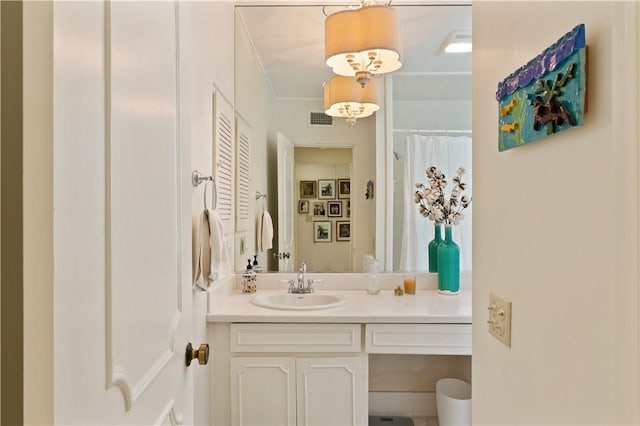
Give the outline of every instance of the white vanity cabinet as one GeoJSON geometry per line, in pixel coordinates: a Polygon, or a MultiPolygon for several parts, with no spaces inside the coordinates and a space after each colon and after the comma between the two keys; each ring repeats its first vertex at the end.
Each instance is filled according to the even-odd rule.
{"type": "Polygon", "coordinates": [[[361,324],[280,324],[256,323],[252,324],[231,324],[229,328],[229,359],[230,423],[236,425],[367,425],[367,355],[362,351],[361,324]]]}
{"type": "Polygon", "coordinates": [[[289,357],[232,357],[230,365],[231,425],[296,425],[296,403],[297,399],[295,358],[289,357]]]}
{"type": "Polygon", "coordinates": [[[471,355],[472,345],[472,324],[367,324],[365,328],[365,349],[367,353],[394,354],[452,355],[471,355]]]}
{"type": "Polygon", "coordinates": [[[359,409],[366,394],[363,385],[365,379],[362,357],[231,357],[231,424],[238,425],[347,425],[365,424],[359,409]]]}
{"type": "MultiPolygon", "coordinates": [[[[201,396],[202,404],[210,404],[212,424],[216,426],[239,425],[368,425],[369,382],[380,384],[380,376],[369,377],[369,359],[376,361],[391,356],[407,355],[412,359],[417,355],[456,355],[456,366],[461,366],[464,375],[471,365],[459,357],[471,355],[471,291],[465,291],[455,297],[442,296],[434,290],[423,290],[413,296],[395,297],[392,291],[384,290],[377,296],[373,297],[360,290],[335,291],[348,300],[343,306],[322,311],[294,311],[267,309],[254,305],[242,293],[221,294],[211,298],[207,318],[210,324],[208,330],[211,347],[211,394],[201,396]]],[[[425,375],[427,380],[435,379],[439,372],[425,375]]],[[[372,392],[387,390],[376,388],[372,392]]],[[[267,295],[269,290],[260,289],[267,295]]]]}

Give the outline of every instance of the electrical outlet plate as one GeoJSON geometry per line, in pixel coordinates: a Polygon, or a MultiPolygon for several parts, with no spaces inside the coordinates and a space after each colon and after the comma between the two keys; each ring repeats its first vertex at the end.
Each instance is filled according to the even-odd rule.
{"type": "Polygon", "coordinates": [[[511,315],[512,305],[511,301],[492,293],[490,293],[488,310],[489,314],[488,324],[490,333],[507,346],[511,348],[511,315]]]}

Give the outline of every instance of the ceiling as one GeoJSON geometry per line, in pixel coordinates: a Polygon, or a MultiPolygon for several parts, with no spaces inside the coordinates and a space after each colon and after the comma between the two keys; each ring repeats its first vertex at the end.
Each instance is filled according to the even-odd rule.
{"type": "MultiPolygon", "coordinates": [[[[332,74],[324,59],[324,21],[327,15],[344,9],[344,6],[326,6],[323,13],[323,6],[242,6],[237,8],[239,15],[245,26],[276,97],[281,98],[322,98],[322,82],[331,78],[332,74]]],[[[471,55],[441,55],[437,53],[443,41],[451,31],[460,30],[471,32],[471,6],[455,5],[433,5],[427,6],[399,5],[394,7],[398,12],[403,41],[402,68],[393,73],[394,83],[393,87],[394,99],[409,100],[471,100],[471,55]]]]}

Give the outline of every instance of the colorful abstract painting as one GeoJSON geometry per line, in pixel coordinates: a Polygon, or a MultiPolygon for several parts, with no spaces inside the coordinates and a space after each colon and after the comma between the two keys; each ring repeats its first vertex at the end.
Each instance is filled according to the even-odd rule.
{"type": "Polygon", "coordinates": [[[585,72],[586,57],[584,24],[580,24],[535,58],[499,83],[496,95],[499,105],[499,151],[504,151],[583,124],[585,102],[586,80],[585,72]]]}

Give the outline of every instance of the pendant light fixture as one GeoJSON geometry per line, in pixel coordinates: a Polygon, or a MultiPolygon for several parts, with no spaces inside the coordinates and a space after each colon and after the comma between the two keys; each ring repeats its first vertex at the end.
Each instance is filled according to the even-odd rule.
{"type": "Polygon", "coordinates": [[[396,10],[389,6],[375,5],[366,5],[362,0],[359,9],[345,10],[329,15],[325,21],[325,57],[326,63],[336,74],[344,76],[354,76],[360,85],[364,87],[373,75],[389,73],[397,70],[402,66],[401,59],[401,46],[398,20],[396,10]]]}
{"type": "Polygon", "coordinates": [[[347,123],[351,128],[355,123],[357,118],[362,118],[370,116],[379,109],[379,86],[377,78],[372,78],[367,85],[363,87],[351,77],[337,75],[331,78],[328,82],[324,83],[324,104],[325,114],[335,117],[345,117],[347,123]]]}

